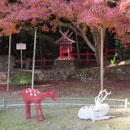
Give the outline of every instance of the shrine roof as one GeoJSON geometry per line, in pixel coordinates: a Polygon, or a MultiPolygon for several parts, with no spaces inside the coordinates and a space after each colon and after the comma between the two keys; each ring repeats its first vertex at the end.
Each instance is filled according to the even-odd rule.
{"type": "Polygon", "coordinates": [[[71,44],[75,42],[75,41],[65,36],[62,36],[62,37],[54,43],[59,44],[71,44]]]}

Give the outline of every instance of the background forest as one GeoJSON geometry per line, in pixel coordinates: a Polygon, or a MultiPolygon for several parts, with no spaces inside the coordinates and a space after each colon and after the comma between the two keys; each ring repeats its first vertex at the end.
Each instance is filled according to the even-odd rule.
{"type": "MultiPolygon", "coordinates": [[[[55,44],[55,41],[59,39],[60,39],[61,35],[58,29],[57,30],[56,32],[48,31],[50,32],[44,32],[40,29],[38,29],[37,40],[37,44],[36,59],[44,59],[42,58],[50,59],[54,59],[58,57],[59,55],[59,46],[55,44]]],[[[15,59],[20,59],[20,51],[18,50],[16,50],[16,44],[19,43],[26,43],[26,50],[23,51],[23,58],[32,58],[33,54],[33,45],[34,35],[34,31],[32,30],[27,31],[23,29],[19,34],[13,34],[12,37],[12,55],[13,55],[17,58],[15,59]]],[[[115,35],[114,33],[110,33],[107,31],[105,38],[105,46],[104,48],[112,49],[116,49],[116,51],[118,54],[117,60],[118,59],[123,60],[121,59],[126,58],[126,60],[129,56],[130,45],[128,43],[127,46],[129,47],[125,48],[125,46],[120,43],[120,40],[115,39],[114,36],[115,35]],[[125,56],[124,54],[125,51],[125,56]]],[[[1,47],[0,55],[8,55],[8,43],[9,39],[8,36],[2,36],[0,42],[0,49],[1,47]]],[[[78,48],[80,53],[92,52],[92,51],[87,45],[81,37],[78,37],[78,48]]],[[[87,36],[89,37],[90,41],[94,42],[90,31],[88,30],[87,36]]],[[[77,53],[76,43],[74,43],[73,46],[73,53],[77,53]]],[[[71,37],[72,39],[76,41],[76,38],[74,34],[71,37]]],[[[65,28],[62,30],[66,30],[66,28],[65,28]]]]}
{"type": "Polygon", "coordinates": [[[59,47],[55,43],[61,36],[58,29],[62,29],[64,33],[68,28],[73,34],[70,38],[76,41],[73,47],[73,52],[82,53],[89,51],[95,53],[96,60],[98,65],[100,65],[101,39],[100,28],[104,29],[103,30],[103,34],[104,48],[112,49],[116,49],[117,54],[119,59],[123,59],[124,56],[128,57],[126,52],[129,48],[128,44],[130,39],[129,34],[129,16],[128,18],[129,10],[128,5],[129,1],[125,1],[111,0],[108,1],[104,0],[90,1],[86,0],[86,1],[82,0],[78,1],[72,0],[66,0],[62,1],[58,0],[52,1],[32,1],[28,2],[27,0],[4,0],[1,4],[0,12],[1,12],[0,18],[1,38],[1,42],[0,46],[1,50],[0,54],[8,54],[8,37],[4,36],[12,34],[12,53],[18,60],[20,57],[20,52],[16,50],[16,43],[24,42],[27,43],[27,49],[24,53],[25,57],[32,58],[33,50],[34,28],[36,27],[38,28],[37,43],[37,50],[36,59],[49,58],[57,58],[59,54],[59,47]]]}

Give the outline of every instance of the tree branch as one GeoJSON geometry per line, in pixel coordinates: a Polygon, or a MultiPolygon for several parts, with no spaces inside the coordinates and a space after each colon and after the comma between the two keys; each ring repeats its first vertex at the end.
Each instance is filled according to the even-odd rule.
{"type": "Polygon", "coordinates": [[[71,28],[76,34],[83,38],[86,44],[91,48],[93,52],[95,52],[95,48],[92,44],[87,37],[80,28],[75,25],[75,24],[71,22],[72,23],[66,23],[60,22],[60,26],[63,26],[71,28]]]}

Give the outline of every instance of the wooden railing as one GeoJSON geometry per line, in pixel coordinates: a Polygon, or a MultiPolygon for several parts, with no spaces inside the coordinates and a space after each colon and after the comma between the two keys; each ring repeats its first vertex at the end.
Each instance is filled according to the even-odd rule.
{"type": "MultiPolygon", "coordinates": [[[[54,63],[54,59],[48,59],[44,58],[41,60],[36,59],[35,62],[35,67],[38,68],[48,68],[52,67],[54,63]]],[[[80,53],[81,62],[91,62],[96,61],[95,54],[96,53],[91,53],[88,52],[84,53],[80,53]]],[[[108,58],[113,58],[116,52],[115,49],[111,50],[107,49],[105,49],[104,55],[106,60],[110,59],[108,58]]],[[[77,59],[77,55],[79,54],[76,53],[72,53],[72,56],[77,59]]],[[[30,69],[32,66],[32,61],[34,60],[31,60],[30,65],[30,69]]],[[[16,60],[17,63],[19,60],[16,60]]]]}

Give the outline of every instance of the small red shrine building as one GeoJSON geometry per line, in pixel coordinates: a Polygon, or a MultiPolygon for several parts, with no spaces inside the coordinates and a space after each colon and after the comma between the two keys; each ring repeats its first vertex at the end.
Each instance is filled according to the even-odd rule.
{"type": "Polygon", "coordinates": [[[75,41],[67,37],[65,33],[65,36],[63,33],[63,35],[60,39],[56,41],[56,44],[58,44],[60,48],[60,57],[59,55],[58,59],[68,59],[73,58],[72,53],[72,45],[75,41]]]}

